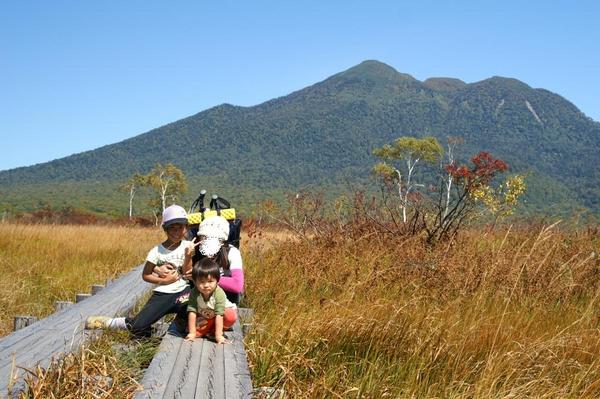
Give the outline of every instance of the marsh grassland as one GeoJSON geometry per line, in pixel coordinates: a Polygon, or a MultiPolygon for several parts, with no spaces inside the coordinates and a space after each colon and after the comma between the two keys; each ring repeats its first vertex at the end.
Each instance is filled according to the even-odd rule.
{"type": "Polygon", "coordinates": [[[161,240],[162,234],[159,228],[133,228],[109,226],[22,225],[15,224],[0,224],[0,268],[4,276],[0,279],[0,307],[3,311],[0,315],[0,337],[12,331],[13,316],[18,315],[29,315],[43,318],[54,311],[54,300],[74,301],[76,293],[88,293],[92,284],[103,284],[109,279],[114,278],[143,262],[150,247],[161,240]]]}
{"type": "Polygon", "coordinates": [[[248,305],[256,311],[255,329],[246,338],[255,386],[284,387],[287,397],[318,398],[563,398],[600,397],[600,265],[597,254],[600,249],[600,234],[594,229],[564,233],[555,227],[532,226],[487,233],[474,228],[463,232],[452,245],[425,246],[418,238],[397,238],[357,229],[320,239],[283,242],[257,255],[247,256],[248,305]]]}
{"type": "MultiPolygon", "coordinates": [[[[304,238],[263,228],[242,239],[246,276],[246,304],[255,310],[254,326],[245,339],[254,385],[284,388],[286,398],[600,398],[600,232],[596,229],[561,231],[560,226],[511,227],[491,232],[476,228],[465,229],[453,243],[427,247],[419,237],[398,237],[373,230],[367,226],[345,227],[342,232],[304,238]]],[[[1,225],[0,240],[5,277],[0,286],[4,311],[3,331],[7,331],[13,313],[43,314],[51,310],[54,299],[71,299],[75,293],[109,277],[113,277],[141,261],[149,247],[161,239],[161,230],[113,228],[1,225]]],[[[113,337],[113,343],[88,347],[46,375],[33,397],[47,397],[47,392],[60,392],[65,397],[132,397],[140,370],[113,376],[121,382],[108,393],[80,390],[86,375],[102,373],[107,363],[112,371],[129,367],[121,354],[110,353],[115,342],[124,338],[113,337]],[[70,381],[58,381],[58,376],[72,375],[70,381]]],[[[151,349],[140,347],[132,351],[146,363],[151,349]]]]}

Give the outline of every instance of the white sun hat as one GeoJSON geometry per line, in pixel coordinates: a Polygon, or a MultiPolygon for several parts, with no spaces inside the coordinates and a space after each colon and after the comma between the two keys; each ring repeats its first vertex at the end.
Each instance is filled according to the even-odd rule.
{"type": "Polygon", "coordinates": [[[223,241],[227,241],[229,234],[229,223],[224,217],[220,216],[212,216],[202,221],[199,226],[197,236],[203,236],[209,238],[216,238],[223,241]]]}
{"type": "Polygon", "coordinates": [[[168,207],[163,211],[162,220],[162,226],[166,227],[170,225],[178,223],[188,225],[187,213],[184,208],[178,205],[172,205],[168,207]]]}

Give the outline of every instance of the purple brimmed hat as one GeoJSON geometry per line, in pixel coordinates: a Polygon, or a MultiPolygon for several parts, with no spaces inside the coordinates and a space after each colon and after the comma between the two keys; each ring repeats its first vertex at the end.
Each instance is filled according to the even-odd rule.
{"type": "Polygon", "coordinates": [[[187,213],[184,208],[178,205],[172,205],[164,209],[162,216],[162,227],[165,228],[173,224],[183,224],[188,225],[187,213]]]}

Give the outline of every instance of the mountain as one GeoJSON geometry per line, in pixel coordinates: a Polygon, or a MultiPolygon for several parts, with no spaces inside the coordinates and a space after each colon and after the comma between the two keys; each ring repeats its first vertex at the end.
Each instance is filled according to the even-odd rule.
{"type": "Polygon", "coordinates": [[[0,206],[25,209],[48,203],[59,205],[75,205],[103,213],[120,211],[127,205],[124,194],[115,193],[115,187],[135,172],[147,172],[158,162],[172,162],[182,168],[192,182],[192,191],[196,192],[202,187],[216,187],[239,201],[248,202],[265,195],[274,195],[308,185],[336,189],[348,179],[362,183],[369,181],[369,170],[376,160],[371,154],[372,149],[403,135],[417,136],[434,135],[443,143],[448,135],[463,135],[465,143],[460,150],[465,159],[484,149],[508,162],[513,172],[528,172],[530,187],[528,199],[531,209],[560,210],[583,206],[599,212],[600,172],[594,167],[600,159],[597,150],[600,140],[600,124],[587,117],[572,104],[560,96],[543,89],[534,89],[516,79],[496,77],[469,84],[453,78],[431,78],[422,82],[379,61],[366,61],[314,85],[255,106],[243,107],[223,104],[124,141],[42,164],[0,172],[0,206]]]}

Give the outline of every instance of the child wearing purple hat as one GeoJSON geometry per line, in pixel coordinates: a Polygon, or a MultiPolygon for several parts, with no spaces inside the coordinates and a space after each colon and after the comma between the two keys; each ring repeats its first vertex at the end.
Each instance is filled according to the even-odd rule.
{"type": "Polygon", "coordinates": [[[188,223],[186,210],[178,205],[172,205],[163,210],[162,227],[166,235],[166,240],[151,249],[147,256],[142,275],[143,280],[156,285],[150,298],[138,314],[133,317],[123,317],[111,318],[104,316],[89,316],[86,321],[86,328],[91,329],[105,328],[116,329],[127,329],[135,336],[142,337],[151,335],[151,325],[167,314],[176,313],[180,317],[186,317],[187,309],[187,302],[190,292],[190,287],[183,275],[182,271],[184,264],[190,264],[194,248],[193,243],[184,239],[188,223]]]}

